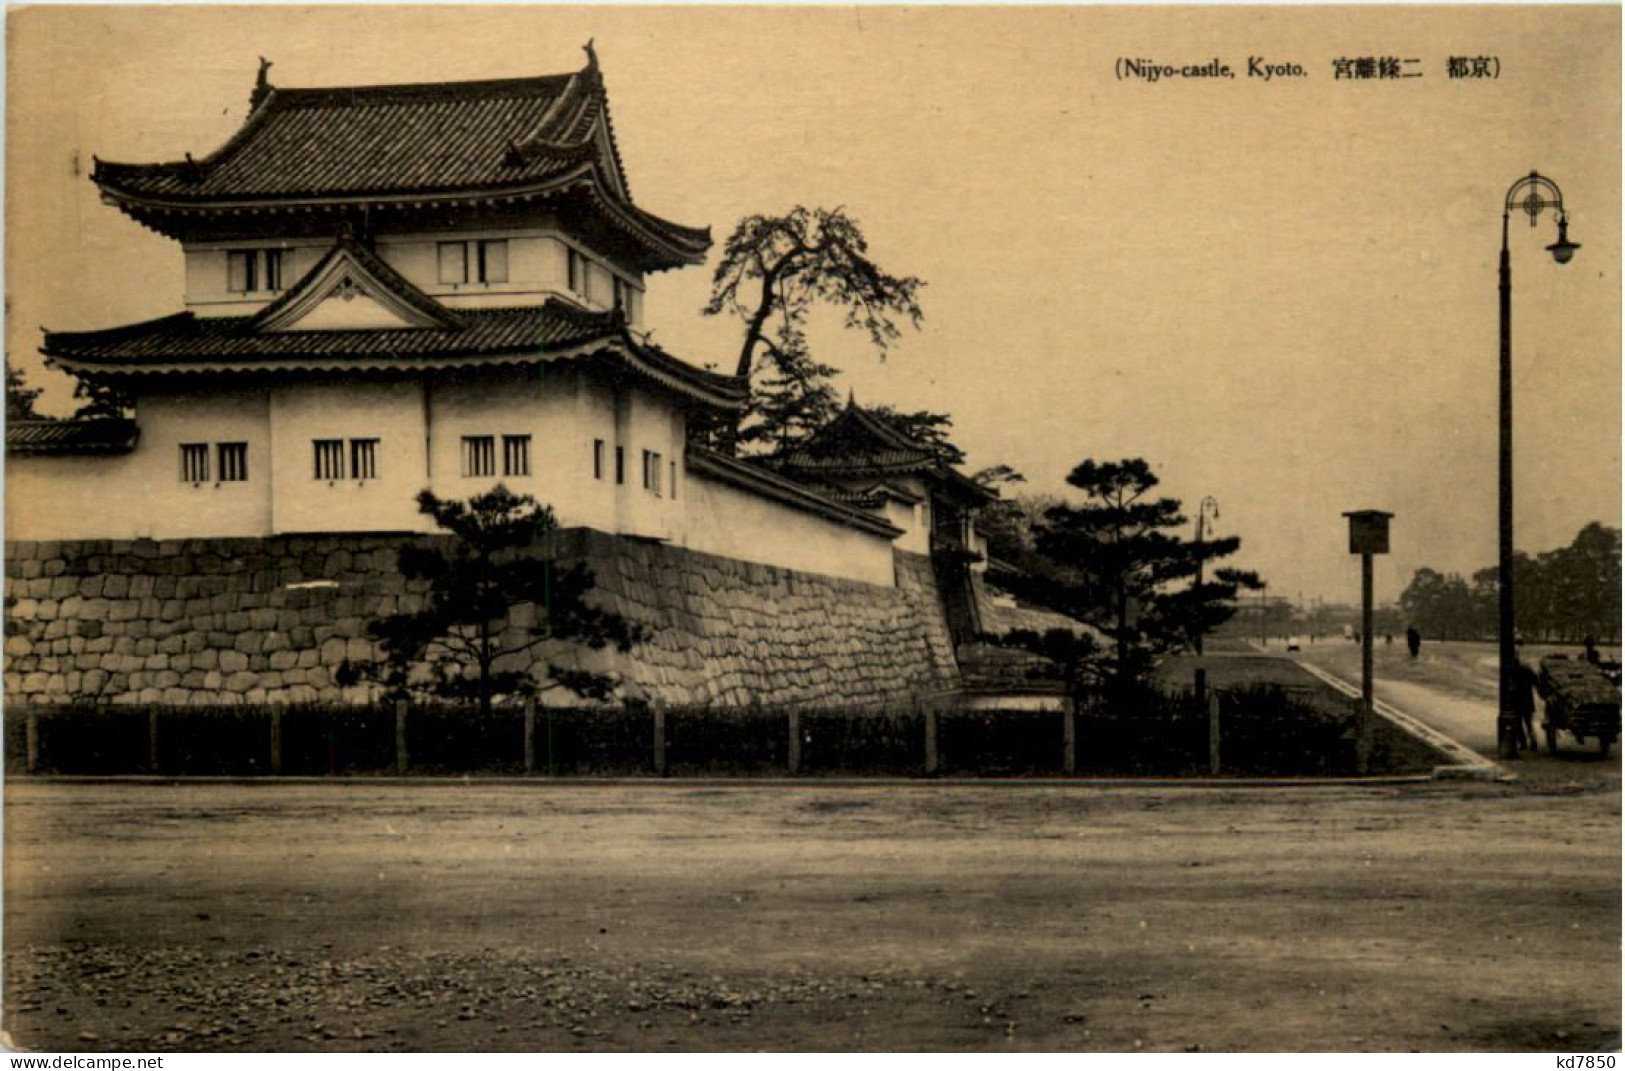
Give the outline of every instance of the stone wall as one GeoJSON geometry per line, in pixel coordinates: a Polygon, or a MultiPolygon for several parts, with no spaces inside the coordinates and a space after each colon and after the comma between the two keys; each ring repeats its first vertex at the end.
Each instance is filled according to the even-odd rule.
{"type": "MultiPolygon", "coordinates": [[[[8,699],[49,703],[80,701],[175,704],[362,701],[365,691],[340,689],[333,676],[340,662],[373,656],[368,621],[419,606],[423,589],[395,569],[398,548],[407,535],[156,541],[13,542],[6,545],[5,685],[8,699]]],[[[560,561],[587,560],[598,579],[597,597],[650,630],[650,639],[628,655],[587,654],[579,664],[620,674],[626,694],[665,704],[825,703],[873,706],[907,702],[919,694],[955,690],[960,682],[929,561],[899,551],[895,589],[799,572],[577,529],[559,535],[560,561]]]]}

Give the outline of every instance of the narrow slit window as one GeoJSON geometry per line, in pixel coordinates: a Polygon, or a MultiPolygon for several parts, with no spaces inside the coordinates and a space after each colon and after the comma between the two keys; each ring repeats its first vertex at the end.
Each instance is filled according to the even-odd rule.
{"type": "Polygon", "coordinates": [[[615,481],[617,485],[625,484],[625,463],[624,448],[621,446],[615,446],[615,481]]]}
{"type": "Polygon", "coordinates": [[[594,439],[593,444],[593,453],[592,457],[593,471],[593,478],[601,481],[604,477],[605,455],[605,441],[601,439],[594,439]]]}
{"type": "Polygon", "coordinates": [[[495,444],[493,436],[464,436],[463,441],[463,476],[468,477],[487,477],[495,475],[495,444]]]}
{"type": "Polygon", "coordinates": [[[505,476],[530,476],[530,451],[531,435],[504,435],[503,440],[503,471],[505,476]]]}
{"type": "Polygon", "coordinates": [[[643,461],[642,482],[644,489],[656,495],[661,494],[662,484],[662,454],[652,451],[644,450],[642,455],[643,461]]]}
{"type": "Polygon", "coordinates": [[[205,443],[198,444],[180,444],[181,476],[182,481],[196,484],[209,481],[209,446],[205,443]]]}
{"type": "Polygon", "coordinates": [[[340,439],[324,440],[313,440],[314,460],[314,477],[319,480],[338,480],[344,478],[344,441],[340,439]]]}
{"type": "Polygon", "coordinates": [[[377,438],[350,439],[351,476],[359,480],[375,479],[377,475],[377,438]]]}
{"type": "Polygon", "coordinates": [[[482,240],[477,243],[478,259],[478,279],[484,283],[504,283],[508,281],[508,242],[504,239],[499,240],[482,240]]]}
{"type": "Polygon", "coordinates": [[[263,287],[266,291],[280,292],[283,288],[282,278],[283,250],[264,250],[263,255],[264,262],[263,287]]]}
{"type": "Polygon", "coordinates": [[[677,499],[677,468],[675,459],[669,463],[669,494],[672,499],[677,499]]]}
{"type": "Polygon", "coordinates": [[[243,482],[248,480],[248,467],[247,444],[242,442],[218,444],[217,449],[219,481],[224,482],[243,482]]]}
{"type": "Polygon", "coordinates": [[[587,297],[587,282],[586,259],[581,253],[572,248],[567,251],[568,265],[568,285],[571,291],[583,297],[587,297]]]}

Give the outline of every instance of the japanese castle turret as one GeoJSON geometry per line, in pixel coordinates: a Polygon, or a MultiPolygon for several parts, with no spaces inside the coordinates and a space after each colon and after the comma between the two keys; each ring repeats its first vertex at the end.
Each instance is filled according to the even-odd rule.
{"type": "Polygon", "coordinates": [[[681,225],[646,211],[632,200],[597,59],[589,44],[586,65],[573,73],[486,81],[344,88],[279,88],[263,59],[244,125],[214,152],[157,165],[97,161],[92,177],[106,203],[181,246],[187,283],[181,311],[155,320],[84,332],[46,331],[42,350],[51,365],[133,398],[136,421],[96,432],[20,427],[10,436],[14,491],[31,505],[14,518],[10,538],[106,539],[268,536],[305,533],[426,531],[416,493],[459,499],[501,483],[551,505],[563,524],[889,584],[891,544],[905,533],[879,511],[686,444],[687,420],[699,411],[736,415],[747,403],[747,384],[679,360],[646,339],[644,291],[655,273],[702,263],[711,244],[710,229],[681,225]]]}

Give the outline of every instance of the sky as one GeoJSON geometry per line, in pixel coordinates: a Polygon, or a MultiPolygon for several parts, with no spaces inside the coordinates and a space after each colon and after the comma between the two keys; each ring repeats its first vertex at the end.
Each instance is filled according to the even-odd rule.
{"type": "MultiPolygon", "coordinates": [[[[1370,508],[1393,511],[1393,552],[1376,563],[1377,601],[1393,601],[1419,566],[1469,573],[1496,560],[1497,260],[1503,199],[1511,183],[1535,168],[1561,184],[1579,254],[1561,269],[1542,250],[1556,238],[1552,214],[1512,220],[1517,546],[1536,553],[1566,544],[1586,522],[1620,523],[1620,11],[1618,7],[882,8],[72,7],[11,10],[7,38],[6,351],[58,412],[71,407],[67,380],[41,367],[38,329],[97,329],[180,310],[181,249],[101,203],[88,178],[92,156],[130,163],[212,151],[241,124],[260,55],[273,60],[272,83],[288,87],[463,80],[573,71],[594,39],[635,201],[671,221],[711,227],[719,245],[742,215],[839,204],[859,220],[881,265],[925,280],[922,329],[906,331],[884,362],[833,317],[814,321],[813,348],[861,402],[949,412],[971,468],[1005,462],[1027,476],[1026,490],[1056,494],[1080,460],[1144,456],[1191,515],[1203,495],[1219,501],[1218,533],[1243,539],[1234,563],[1261,572],[1272,595],[1355,603],[1360,579],[1342,512],[1370,508]],[[1122,59],[1232,67],[1231,79],[1119,79],[1122,59]],[[1335,59],[1408,59],[1417,79],[1335,80],[1335,59]],[[1448,56],[1494,57],[1498,79],[1447,79],[1448,56]],[[1248,59],[1303,67],[1302,78],[1248,78],[1248,59]]],[[[661,345],[696,364],[733,365],[741,325],[700,315],[711,285],[709,265],[651,276],[645,316],[661,345]]]]}

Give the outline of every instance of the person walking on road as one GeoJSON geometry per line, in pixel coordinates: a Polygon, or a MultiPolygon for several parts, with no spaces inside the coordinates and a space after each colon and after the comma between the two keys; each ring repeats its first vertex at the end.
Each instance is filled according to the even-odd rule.
{"type": "Polygon", "coordinates": [[[1413,626],[1409,626],[1406,631],[1406,641],[1410,656],[1413,659],[1418,658],[1421,645],[1421,633],[1413,626]]]}
{"type": "Polygon", "coordinates": [[[1535,745],[1534,723],[1536,675],[1528,665],[1519,660],[1514,670],[1513,689],[1513,708],[1517,718],[1517,739],[1515,743],[1518,750],[1533,749],[1535,745]]]}

